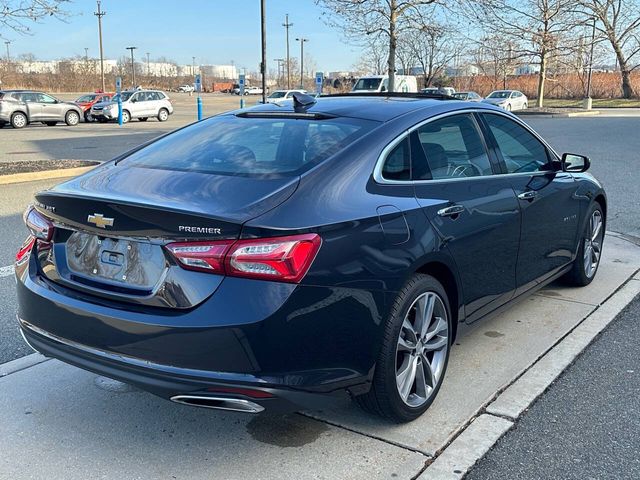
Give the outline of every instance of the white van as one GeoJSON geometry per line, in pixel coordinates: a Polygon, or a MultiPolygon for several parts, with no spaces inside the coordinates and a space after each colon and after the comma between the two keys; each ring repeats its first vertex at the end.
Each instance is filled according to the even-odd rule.
{"type": "MultiPolygon", "coordinates": [[[[354,92],[384,92],[388,91],[388,85],[389,79],[388,75],[371,75],[373,76],[359,77],[351,91],[354,92]]],[[[399,75],[395,75],[394,92],[407,92],[416,93],[418,92],[416,76],[399,75]]]]}

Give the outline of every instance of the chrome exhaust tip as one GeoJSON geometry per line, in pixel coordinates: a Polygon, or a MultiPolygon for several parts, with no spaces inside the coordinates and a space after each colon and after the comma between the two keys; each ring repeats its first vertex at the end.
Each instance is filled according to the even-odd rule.
{"type": "Polygon", "coordinates": [[[264,411],[264,407],[249,400],[226,397],[220,397],[193,395],[177,395],[170,398],[172,402],[198,407],[222,410],[249,413],[259,413],[264,411]]]}

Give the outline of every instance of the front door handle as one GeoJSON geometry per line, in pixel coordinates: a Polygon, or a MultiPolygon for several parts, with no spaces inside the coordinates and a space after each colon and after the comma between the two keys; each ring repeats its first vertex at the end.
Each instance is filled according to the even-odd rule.
{"type": "Polygon", "coordinates": [[[521,200],[533,201],[537,195],[537,192],[533,190],[528,190],[517,195],[517,197],[521,200]]]}
{"type": "Polygon", "coordinates": [[[460,214],[465,210],[464,206],[460,205],[454,205],[441,209],[437,211],[437,214],[442,217],[454,217],[460,214]]]}

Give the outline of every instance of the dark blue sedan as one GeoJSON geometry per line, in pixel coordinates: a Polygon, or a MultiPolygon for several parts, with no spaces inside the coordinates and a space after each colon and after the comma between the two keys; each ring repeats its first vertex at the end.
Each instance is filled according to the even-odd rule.
{"type": "Polygon", "coordinates": [[[588,285],[596,274],[603,242],[607,203],[602,186],[586,172],[590,160],[578,154],[557,155],[536,133],[510,113],[489,105],[416,95],[348,95],[313,98],[298,93],[292,103],[264,105],[219,115],[170,133],[74,179],[38,194],[24,216],[30,234],[16,257],[20,328],[30,346],[46,355],[131,384],[177,402],[204,407],[250,412],[323,405],[333,396],[350,395],[367,410],[400,422],[415,419],[431,405],[445,376],[451,345],[466,327],[560,277],[574,285],[588,285]]]}

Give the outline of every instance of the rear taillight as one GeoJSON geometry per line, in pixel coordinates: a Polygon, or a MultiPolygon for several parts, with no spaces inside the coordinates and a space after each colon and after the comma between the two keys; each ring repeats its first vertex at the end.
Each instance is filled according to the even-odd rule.
{"type": "Polygon", "coordinates": [[[213,273],[224,274],[224,256],[226,252],[233,243],[232,240],[227,242],[186,242],[174,243],[167,245],[167,249],[172,253],[184,268],[188,269],[213,273]]]}
{"type": "Polygon", "coordinates": [[[316,233],[290,236],[232,241],[198,242],[188,242],[174,243],[167,245],[167,249],[175,256],[183,268],[240,277],[260,279],[297,283],[304,277],[312,263],[321,245],[321,238],[316,233]]]}
{"type": "Polygon", "coordinates": [[[24,222],[31,233],[34,237],[45,242],[50,242],[53,236],[54,227],[51,221],[37,211],[33,206],[29,206],[26,210],[23,216],[24,222]]]}

